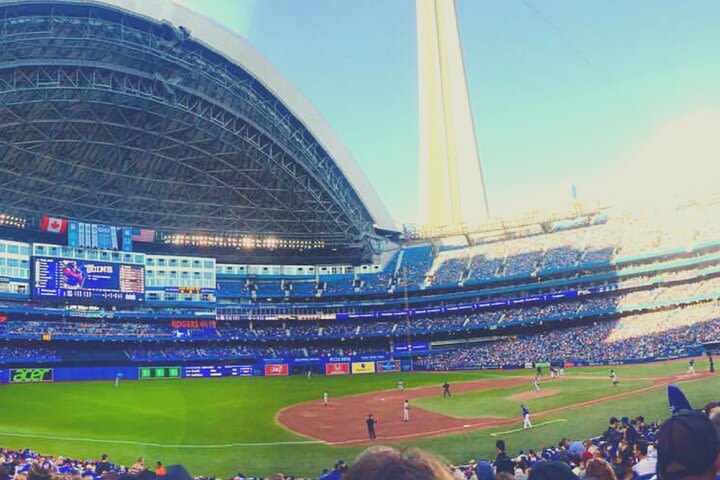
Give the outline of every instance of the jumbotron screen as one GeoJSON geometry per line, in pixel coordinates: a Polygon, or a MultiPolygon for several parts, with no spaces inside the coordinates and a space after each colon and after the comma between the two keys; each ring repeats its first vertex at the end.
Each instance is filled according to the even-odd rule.
{"type": "Polygon", "coordinates": [[[136,302],[144,300],[145,282],[143,266],[81,260],[34,257],[33,292],[35,298],[48,298],[70,300],[103,301],[121,301],[136,302]]]}

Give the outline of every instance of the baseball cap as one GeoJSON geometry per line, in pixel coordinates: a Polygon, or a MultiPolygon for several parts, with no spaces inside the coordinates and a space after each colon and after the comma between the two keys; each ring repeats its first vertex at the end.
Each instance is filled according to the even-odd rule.
{"type": "Polygon", "coordinates": [[[719,434],[714,425],[703,413],[691,410],[682,410],[663,423],[658,435],[657,458],[657,474],[668,480],[680,479],[684,476],[701,474],[706,472],[715,464],[720,448],[720,441],[719,434]]]}
{"type": "Polygon", "coordinates": [[[482,460],[477,463],[475,469],[478,480],[495,480],[495,475],[492,467],[486,460],[482,460]]]}

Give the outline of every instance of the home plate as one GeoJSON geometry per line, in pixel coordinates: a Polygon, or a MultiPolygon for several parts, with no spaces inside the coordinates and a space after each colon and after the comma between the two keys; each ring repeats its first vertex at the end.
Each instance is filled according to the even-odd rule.
{"type": "Polygon", "coordinates": [[[462,428],[468,428],[472,425],[466,424],[462,426],[464,427],[462,428]]]}

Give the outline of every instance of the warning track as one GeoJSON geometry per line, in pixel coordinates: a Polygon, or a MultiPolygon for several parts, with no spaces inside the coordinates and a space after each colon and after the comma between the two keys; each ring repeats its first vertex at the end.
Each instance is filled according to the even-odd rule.
{"type": "MultiPolygon", "coordinates": [[[[278,423],[292,432],[314,440],[321,440],[332,445],[356,445],[368,443],[365,417],[371,412],[377,419],[377,441],[388,442],[414,440],[460,432],[516,425],[519,419],[485,417],[460,419],[412,406],[412,399],[442,395],[442,388],[438,386],[407,389],[402,392],[395,390],[376,392],[330,399],[330,404],[326,407],[319,401],[300,403],[281,410],[277,415],[278,423]],[[405,398],[411,402],[410,422],[402,422],[402,405],[405,398]]],[[[620,393],[534,413],[533,418],[551,415],[567,410],[637,395],[660,388],[677,381],[703,378],[707,374],[697,374],[692,376],[682,375],[652,379],[653,385],[628,392],[620,393]]],[[[524,384],[531,385],[531,377],[520,376],[488,379],[453,384],[450,391],[459,393],[511,387],[524,384]]],[[[578,377],[565,376],[569,379],[578,377]]]]}

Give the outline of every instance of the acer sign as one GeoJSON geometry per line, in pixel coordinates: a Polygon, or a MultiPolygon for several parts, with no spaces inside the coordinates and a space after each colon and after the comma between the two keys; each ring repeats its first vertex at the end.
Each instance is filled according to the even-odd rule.
{"type": "Polygon", "coordinates": [[[53,382],[53,369],[49,368],[30,368],[26,369],[14,369],[10,370],[10,383],[26,383],[49,382],[53,382]]]}

